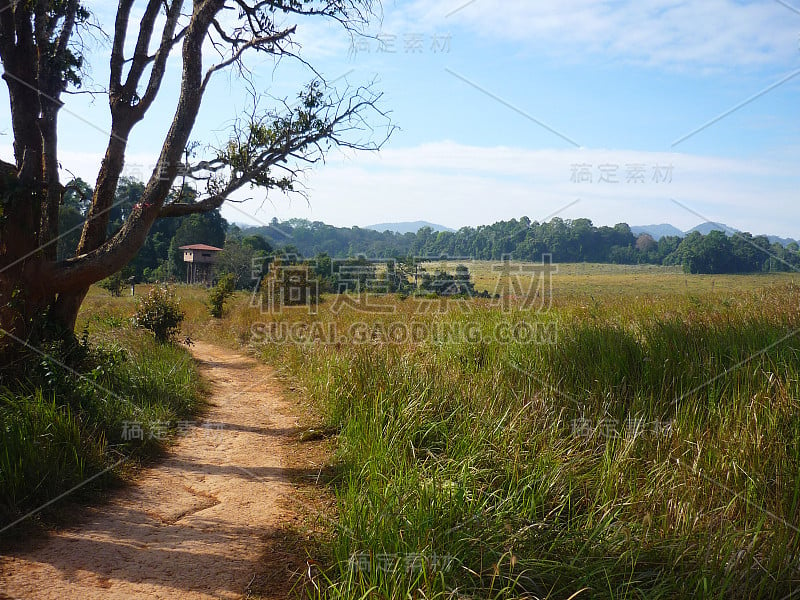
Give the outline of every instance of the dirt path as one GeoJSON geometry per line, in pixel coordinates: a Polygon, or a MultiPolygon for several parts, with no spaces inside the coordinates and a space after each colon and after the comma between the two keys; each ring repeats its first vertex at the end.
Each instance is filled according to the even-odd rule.
{"type": "Polygon", "coordinates": [[[53,533],[33,547],[0,557],[0,598],[74,599],[143,598],[242,598],[255,578],[268,580],[269,598],[285,597],[290,572],[297,565],[286,525],[296,518],[286,502],[292,491],[287,463],[297,423],[289,416],[291,407],[281,395],[270,369],[252,358],[198,341],[192,350],[206,378],[212,382],[212,395],[208,412],[173,446],[164,461],[140,474],[135,485],[127,487],[101,506],[81,509],[73,525],[53,533]]]}

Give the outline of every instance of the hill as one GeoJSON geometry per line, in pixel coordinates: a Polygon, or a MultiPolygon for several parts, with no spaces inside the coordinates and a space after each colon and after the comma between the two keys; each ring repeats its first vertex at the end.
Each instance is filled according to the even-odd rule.
{"type": "Polygon", "coordinates": [[[654,225],[634,226],[630,227],[632,233],[637,236],[643,233],[651,235],[657,242],[661,237],[672,236],[684,237],[684,232],[670,224],[652,224],[654,225]]]}
{"type": "Polygon", "coordinates": [[[740,231],[721,223],[707,221],[696,226],[684,232],[687,234],[697,231],[703,235],[707,235],[712,231],[721,231],[729,235],[729,236],[740,231]]]}

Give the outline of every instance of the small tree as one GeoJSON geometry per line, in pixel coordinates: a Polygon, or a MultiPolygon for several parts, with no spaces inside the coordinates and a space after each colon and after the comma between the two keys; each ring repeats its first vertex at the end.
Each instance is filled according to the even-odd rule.
{"type": "Polygon", "coordinates": [[[133,269],[129,266],[127,266],[123,269],[102,280],[97,285],[109,292],[112,296],[117,297],[121,296],[122,291],[127,281],[133,274],[133,269]]]}
{"type": "Polygon", "coordinates": [[[220,319],[223,315],[225,301],[233,294],[235,287],[235,276],[231,273],[227,273],[222,276],[214,287],[209,292],[208,305],[212,317],[220,319]]]}
{"type": "Polygon", "coordinates": [[[114,297],[120,297],[123,287],[123,277],[121,272],[117,272],[98,283],[98,286],[106,290],[114,297]]]}
{"type": "Polygon", "coordinates": [[[132,320],[135,326],[152,331],[158,341],[164,343],[170,341],[178,332],[185,315],[180,305],[180,301],[171,287],[165,286],[156,286],[145,296],[137,301],[137,309],[132,320]]]}

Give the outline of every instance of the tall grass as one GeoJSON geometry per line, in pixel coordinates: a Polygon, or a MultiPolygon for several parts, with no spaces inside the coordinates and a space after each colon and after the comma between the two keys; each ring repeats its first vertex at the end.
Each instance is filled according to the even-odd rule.
{"type": "MultiPolygon", "coordinates": [[[[201,397],[201,385],[189,353],[179,347],[158,343],[147,333],[131,329],[124,320],[112,318],[93,319],[91,341],[66,353],[58,348],[47,348],[43,354],[30,353],[25,371],[0,390],[0,527],[10,523],[124,459],[127,466],[152,456],[162,448],[166,437],[179,419],[185,419],[198,410],[201,397]],[[142,437],[130,433],[133,427],[141,427],[142,437]]],[[[123,472],[122,465],[79,490],[76,497],[106,485],[123,472]]],[[[3,535],[13,535],[13,528],[3,535]]]]}
{"type": "MultiPolygon", "coordinates": [[[[330,531],[319,587],[306,590],[322,598],[570,598],[783,598],[800,588],[800,388],[800,289],[790,283],[737,294],[669,292],[631,300],[631,294],[572,295],[545,314],[504,313],[475,302],[471,311],[421,316],[405,301],[396,301],[396,313],[386,316],[322,309],[315,319],[335,321],[342,331],[355,321],[426,320],[430,323],[473,323],[486,333],[479,342],[450,342],[433,339],[394,344],[378,336],[365,343],[263,344],[261,354],[293,375],[340,433],[336,460],[339,476],[335,483],[337,525],[330,531]],[[499,324],[537,320],[556,325],[557,343],[503,342],[492,335],[499,324]]],[[[279,315],[272,320],[309,318],[279,315]]]]}

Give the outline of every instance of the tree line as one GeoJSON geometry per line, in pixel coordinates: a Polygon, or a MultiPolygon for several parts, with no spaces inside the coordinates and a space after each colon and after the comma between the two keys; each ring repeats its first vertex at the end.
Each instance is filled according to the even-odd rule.
{"type": "Polygon", "coordinates": [[[646,232],[635,236],[627,224],[621,223],[612,226],[596,226],[587,218],[568,220],[556,217],[542,224],[523,217],[476,227],[464,227],[456,231],[435,231],[426,226],[415,233],[380,232],[356,227],[342,228],[315,221],[295,219],[280,223],[275,219],[267,226],[245,229],[244,234],[264,236],[275,247],[288,247],[298,254],[311,257],[324,253],[335,258],[362,255],[375,258],[426,257],[462,257],[480,260],[500,260],[505,256],[522,261],[540,261],[543,254],[551,254],[555,262],[580,262],[682,266],[687,273],[738,273],[791,271],[800,269],[800,246],[794,241],[785,246],[777,242],[771,243],[766,236],[755,236],[746,232],[737,232],[730,236],[720,231],[711,231],[707,236],[695,231],[684,237],[666,236],[656,240],[646,232]]]}
{"type": "MultiPolygon", "coordinates": [[[[552,254],[554,262],[583,262],[680,266],[688,273],[740,273],[790,271],[800,269],[800,248],[796,242],[786,245],[744,232],[727,235],[718,230],[705,235],[694,231],[685,237],[666,236],[656,240],[646,232],[635,236],[628,225],[596,226],[588,219],[569,220],[556,218],[542,224],[524,217],[477,227],[464,227],[456,231],[434,231],[427,226],[414,233],[381,232],[357,227],[337,227],[317,221],[298,219],[280,222],[275,219],[267,226],[242,228],[225,220],[217,209],[209,212],[156,221],[140,250],[123,271],[125,277],[133,276],[138,281],[182,280],[185,269],[180,245],[204,243],[224,248],[218,259],[218,272],[232,272],[240,286],[252,278],[251,271],[257,261],[277,254],[320,259],[364,256],[377,259],[419,257],[461,257],[479,260],[501,260],[504,256],[523,261],[540,261],[543,254],[552,254]]],[[[60,231],[66,232],[58,242],[58,257],[72,256],[77,246],[92,189],[78,178],[68,185],[59,213],[60,231]]],[[[117,188],[108,224],[109,237],[119,230],[141,199],[145,184],[132,178],[122,177],[117,188]]],[[[176,189],[171,193],[182,196],[182,202],[192,202],[195,192],[191,187],[176,189]]]]}

